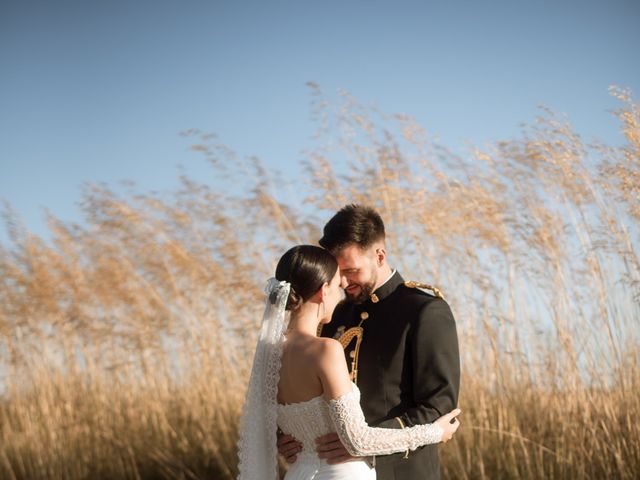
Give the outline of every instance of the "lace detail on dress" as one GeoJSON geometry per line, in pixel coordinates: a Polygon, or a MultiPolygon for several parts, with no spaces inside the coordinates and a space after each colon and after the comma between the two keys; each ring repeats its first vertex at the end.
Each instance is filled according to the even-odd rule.
{"type": "Polygon", "coordinates": [[[335,428],[329,413],[329,408],[324,398],[320,395],[307,401],[295,403],[278,405],[278,425],[283,432],[290,434],[296,438],[302,445],[302,451],[298,454],[296,463],[302,461],[308,463],[323,463],[317,456],[315,439],[330,432],[334,432],[335,428]]]}
{"type": "Polygon", "coordinates": [[[360,393],[355,384],[353,390],[337,399],[333,399],[328,402],[330,414],[340,439],[349,453],[354,456],[383,455],[412,450],[424,445],[437,443],[441,441],[444,430],[436,423],[415,426],[403,429],[393,429],[369,427],[366,421],[360,405],[360,393]]]}

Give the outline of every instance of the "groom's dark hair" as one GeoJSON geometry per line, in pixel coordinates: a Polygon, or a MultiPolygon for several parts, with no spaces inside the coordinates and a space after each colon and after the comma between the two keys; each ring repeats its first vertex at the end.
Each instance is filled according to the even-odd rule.
{"type": "Polygon", "coordinates": [[[324,248],[335,254],[345,247],[354,244],[365,250],[374,243],[385,239],[385,228],[382,219],[374,208],[363,205],[351,204],[345,206],[336,213],[327,223],[323,230],[323,237],[319,240],[319,244],[324,248]]]}

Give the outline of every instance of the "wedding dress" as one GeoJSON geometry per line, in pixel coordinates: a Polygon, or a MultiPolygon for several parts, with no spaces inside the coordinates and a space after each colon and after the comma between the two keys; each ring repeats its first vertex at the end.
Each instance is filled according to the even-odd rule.
{"type": "Polygon", "coordinates": [[[422,445],[440,442],[444,430],[437,424],[421,425],[401,430],[394,429],[372,428],[367,425],[360,404],[360,390],[353,384],[352,391],[338,398],[327,402],[321,395],[304,402],[282,405],[278,405],[277,423],[283,432],[290,434],[303,444],[303,449],[297,456],[297,460],[288,470],[284,480],[372,480],[376,478],[375,471],[364,459],[333,465],[327,464],[325,460],[319,458],[315,449],[315,438],[331,432],[337,432],[340,439],[350,454],[355,456],[382,455],[412,450],[422,445]]]}
{"type": "Polygon", "coordinates": [[[375,471],[364,459],[331,466],[317,457],[315,438],[331,432],[337,432],[342,443],[353,456],[381,455],[415,449],[421,445],[440,442],[444,430],[436,423],[401,429],[372,428],[367,425],[360,404],[360,392],[356,385],[352,383],[352,391],[338,398],[327,402],[321,395],[304,402],[283,405],[276,402],[284,334],[288,318],[285,309],[290,287],[289,283],[271,278],[266,285],[267,300],[241,419],[238,445],[239,467],[239,480],[274,480],[278,477],[276,434],[278,426],[284,432],[292,435],[302,443],[303,449],[297,456],[297,460],[287,471],[286,480],[375,480],[375,471]]]}

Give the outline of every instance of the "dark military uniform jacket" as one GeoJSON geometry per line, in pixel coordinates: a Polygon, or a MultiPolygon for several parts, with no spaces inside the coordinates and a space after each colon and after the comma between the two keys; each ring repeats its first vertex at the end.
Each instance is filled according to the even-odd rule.
{"type": "MultiPolygon", "coordinates": [[[[457,406],[460,374],[458,343],[455,322],[449,306],[443,299],[407,285],[397,271],[362,304],[341,303],[334,312],[332,322],[323,327],[321,336],[337,338],[346,330],[361,323],[364,332],[358,355],[357,384],[361,392],[361,405],[368,424],[375,427],[394,428],[430,423],[457,406]]],[[[375,457],[377,480],[440,479],[437,445],[428,445],[411,452],[375,457]]],[[[350,371],[353,367],[355,339],[344,349],[350,371]]]]}

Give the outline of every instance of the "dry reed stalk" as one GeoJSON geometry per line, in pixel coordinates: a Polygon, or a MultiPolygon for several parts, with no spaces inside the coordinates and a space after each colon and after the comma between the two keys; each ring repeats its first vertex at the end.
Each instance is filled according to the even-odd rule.
{"type": "Polygon", "coordinates": [[[261,288],[280,254],[293,243],[316,243],[323,223],[346,202],[373,204],[387,221],[391,261],[405,276],[440,286],[458,319],[463,373],[460,404],[465,413],[457,439],[441,449],[446,478],[632,478],[640,468],[640,400],[636,393],[640,387],[640,259],[639,254],[640,114],[629,92],[613,89],[623,106],[617,113],[627,143],[621,147],[585,145],[566,120],[547,110],[517,138],[459,155],[441,146],[408,116],[388,116],[363,106],[345,92],[335,106],[312,84],[318,144],[308,152],[305,177],[292,179],[294,194],[305,181],[305,195],[286,198],[287,187],[254,159],[242,159],[211,135],[194,130],[183,133],[211,164],[215,175],[208,184],[184,177],[174,195],[132,193],[120,196],[105,186],[87,186],[83,195],[84,225],[71,225],[50,216],[51,243],[27,233],[9,207],[4,217],[13,244],[0,247],[0,351],[4,389],[0,411],[0,477],[17,479],[62,478],[233,478],[235,474],[237,428],[261,310],[261,288]],[[240,194],[225,187],[240,184],[240,194]]]}

